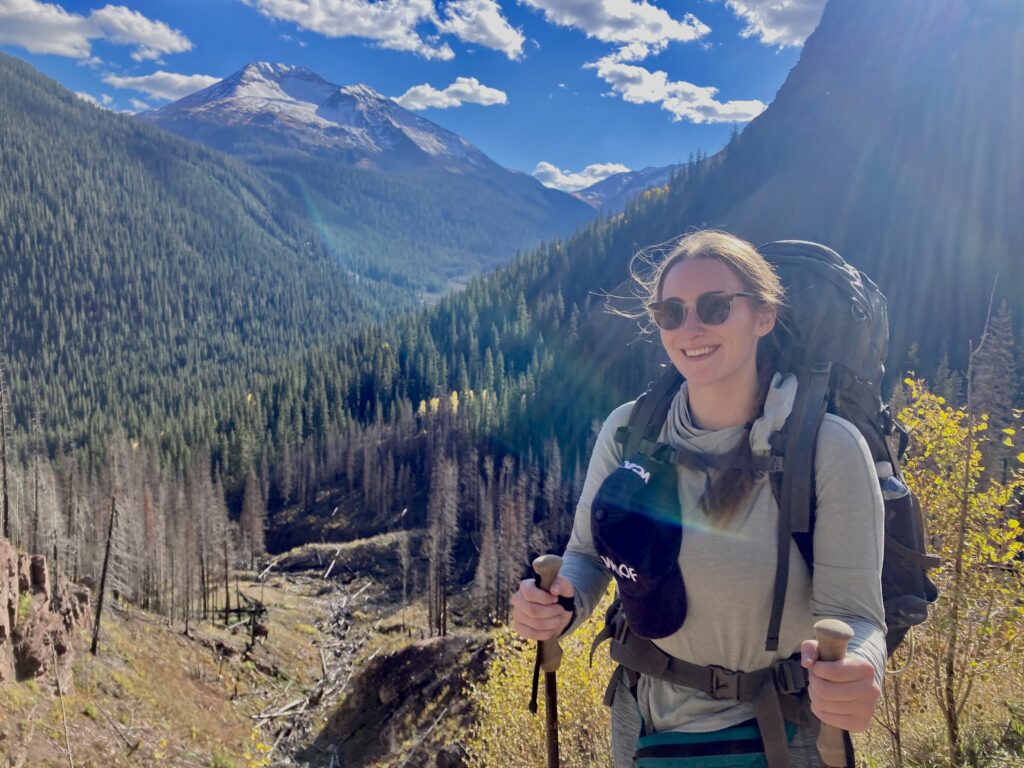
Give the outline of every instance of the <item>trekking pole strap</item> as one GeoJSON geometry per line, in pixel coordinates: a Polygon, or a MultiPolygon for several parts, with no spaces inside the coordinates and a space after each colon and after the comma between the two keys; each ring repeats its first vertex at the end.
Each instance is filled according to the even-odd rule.
{"type": "Polygon", "coordinates": [[[541,651],[539,643],[536,647],[536,654],[534,667],[532,676],[531,697],[528,706],[529,711],[533,714],[537,714],[538,708],[539,678],[541,667],[541,651]]]}

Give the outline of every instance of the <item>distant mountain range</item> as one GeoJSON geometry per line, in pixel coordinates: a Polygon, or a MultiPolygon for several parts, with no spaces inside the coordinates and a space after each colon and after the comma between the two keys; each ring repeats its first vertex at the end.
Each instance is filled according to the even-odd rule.
{"type": "Polygon", "coordinates": [[[272,176],[302,200],[320,226],[338,259],[353,272],[408,287],[436,292],[500,264],[542,240],[564,235],[594,216],[592,208],[568,194],[546,188],[530,176],[501,167],[465,139],[408,110],[365,85],[336,86],[307,68],[258,61],[205,89],[159,109],[139,114],[139,119],[239,157],[272,176]]]}
{"type": "Polygon", "coordinates": [[[255,62],[213,85],[159,109],[141,113],[139,117],[188,138],[234,154],[253,156],[253,149],[249,144],[255,137],[311,152],[334,152],[361,167],[400,172],[412,166],[433,164],[453,172],[496,171],[497,165],[465,139],[398,105],[395,101],[362,84],[339,87],[306,68],[277,63],[255,62]]]}
{"type": "Polygon", "coordinates": [[[679,172],[681,165],[671,165],[662,167],[649,167],[636,171],[631,171],[615,174],[575,193],[577,197],[603,213],[614,213],[623,210],[628,202],[647,189],[664,186],[668,184],[673,174],[679,172]]]}

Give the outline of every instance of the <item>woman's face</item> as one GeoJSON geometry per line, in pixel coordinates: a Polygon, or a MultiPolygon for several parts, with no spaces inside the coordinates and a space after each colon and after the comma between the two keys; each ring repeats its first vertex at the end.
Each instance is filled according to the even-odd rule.
{"type": "Polygon", "coordinates": [[[746,288],[732,268],[717,259],[704,258],[681,261],[672,266],[664,277],[660,299],[680,298],[688,309],[685,322],[674,330],[660,330],[661,341],[671,361],[688,381],[691,388],[713,386],[727,392],[737,386],[741,391],[757,378],[756,354],[758,340],[773,329],[775,318],[775,311],[752,298],[738,297],[733,299],[728,318],[722,324],[706,325],[700,320],[695,309],[698,297],[709,292],[746,292],[746,288]]]}

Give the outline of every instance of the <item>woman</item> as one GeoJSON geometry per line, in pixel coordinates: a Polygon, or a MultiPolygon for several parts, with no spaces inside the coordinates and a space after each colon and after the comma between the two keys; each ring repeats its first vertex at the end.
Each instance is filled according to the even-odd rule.
{"type": "MultiPolygon", "coordinates": [[[[882,501],[872,459],[860,432],[845,420],[827,414],[821,426],[815,454],[816,512],[813,579],[796,545],[791,547],[789,579],[777,652],[765,650],[775,571],[778,510],[768,479],[750,469],[701,470],[685,466],[676,467],[682,529],[676,566],[685,586],[676,603],[661,596],[652,618],[681,614],[668,628],[647,634],[661,651],[692,664],[743,671],[760,670],[796,653],[807,672],[811,710],[820,721],[854,733],[868,728],[878,697],[885,660],[884,621],[880,582],[883,540],[882,501]],[[845,620],[856,632],[843,662],[818,662],[812,624],[825,617],[845,620]]],[[[670,408],[658,441],[697,453],[749,457],[792,410],[796,378],[776,375],[763,340],[773,331],[784,290],[770,266],[750,244],[723,232],[703,231],[680,238],[648,279],[640,279],[646,308],[670,361],[686,380],[670,408]]],[[[622,448],[613,437],[627,423],[633,403],[626,403],[608,416],[595,446],[560,575],[548,594],[526,579],[513,597],[513,627],[524,637],[541,641],[572,630],[588,617],[604,593],[615,562],[596,550],[591,506],[605,479],[623,464],[622,448]],[[573,597],[574,613],[556,602],[559,596],[573,597]]],[[[723,732],[724,741],[734,737],[727,730],[749,722],[755,715],[752,703],[722,698],[646,675],[640,677],[633,696],[620,680],[613,708],[613,750],[617,768],[631,766],[642,721],[643,734],[723,732]]],[[[821,765],[815,746],[818,723],[812,717],[781,745],[790,768],[821,765]]]]}

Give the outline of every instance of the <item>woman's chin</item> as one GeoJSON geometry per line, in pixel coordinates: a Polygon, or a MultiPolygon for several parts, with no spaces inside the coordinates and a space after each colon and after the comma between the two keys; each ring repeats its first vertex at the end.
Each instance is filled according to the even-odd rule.
{"type": "Polygon", "coordinates": [[[701,385],[714,383],[721,375],[713,355],[698,359],[680,358],[675,361],[676,368],[691,385],[696,384],[701,385]]]}

